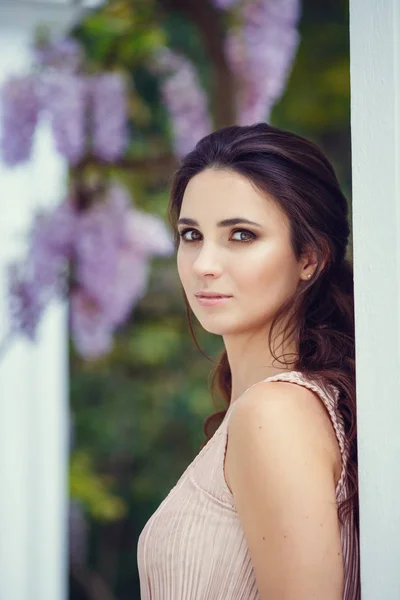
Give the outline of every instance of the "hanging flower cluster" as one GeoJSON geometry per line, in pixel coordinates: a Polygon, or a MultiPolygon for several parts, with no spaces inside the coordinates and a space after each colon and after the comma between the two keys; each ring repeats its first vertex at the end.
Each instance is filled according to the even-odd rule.
{"type": "Polygon", "coordinates": [[[201,86],[194,65],[185,57],[173,52],[167,48],[163,48],[155,55],[152,70],[162,77],[161,90],[163,100],[168,110],[171,121],[172,133],[172,141],[175,154],[180,158],[192,150],[198,141],[212,131],[212,122],[209,114],[207,94],[201,86]]]}
{"type": "Polygon", "coordinates": [[[9,288],[10,314],[13,330],[35,340],[38,323],[49,302],[54,298],[70,295],[70,324],[75,347],[84,358],[93,358],[106,353],[112,348],[114,330],[126,321],[136,303],[144,294],[147,286],[150,258],[155,255],[168,256],[173,252],[172,238],[160,217],[142,212],[133,206],[129,192],[119,184],[113,183],[84,210],[80,209],[73,191],[55,210],[37,215],[30,232],[27,255],[24,261],[12,263],[9,270],[9,288]]]}
{"type": "MultiPolygon", "coordinates": [[[[297,49],[299,42],[297,27],[300,14],[300,0],[246,0],[241,7],[241,27],[231,31],[226,40],[225,49],[231,67],[239,83],[237,107],[239,124],[248,125],[259,121],[268,120],[271,109],[284,90],[297,49]]],[[[224,4],[223,0],[213,0],[218,5],[224,4]]]]}
{"type": "Polygon", "coordinates": [[[128,139],[127,128],[127,92],[125,80],[119,72],[112,72],[89,75],[82,73],[83,53],[78,43],[73,40],[66,39],[35,49],[36,72],[12,78],[6,81],[1,91],[2,112],[1,123],[2,137],[0,143],[2,159],[9,167],[27,161],[30,157],[36,125],[42,116],[49,117],[57,150],[72,164],[76,164],[86,152],[90,152],[99,159],[110,162],[121,157],[126,147],[128,139]]]}
{"type": "Polygon", "coordinates": [[[1,141],[2,157],[5,163],[9,165],[14,165],[28,160],[30,156],[32,144],[32,140],[38,120],[39,108],[39,101],[38,92],[34,76],[11,76],[4,84],[0,91],[2,108],[1,122],[2,137],[1,141]]]}
{"type": "Polygon", "coordinates": [[[88,80],[90,103],[93,109],[92,120],[92,146],[94,155],[99,157],[106,161],[112,162],[122,155],[127,145],[127,111],[126,88],[124,79],[117,73],[102,73],[88,80]]]}
{"type": "Polygon", "coordinates": [[[51,43],[42,43],[34,46],[33,51],[36,63],[38,67],[43,67],[75,73],[83,66],[84,58],[84,53],[79,43],[72,38],[64,38],[51,43]]]}

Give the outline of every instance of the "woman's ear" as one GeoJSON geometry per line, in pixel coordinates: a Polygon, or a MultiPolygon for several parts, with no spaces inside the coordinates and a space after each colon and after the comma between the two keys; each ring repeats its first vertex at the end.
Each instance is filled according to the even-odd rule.
{"type": "Polygon", "coordinates": [[[313,278],[314,278],[322,272],[326,266],[327,260],[326,258],[322,258],[321,257],[319,261],[318,251],[314,248],[308,247],[302,254],[300,263],[301,269],[300,275],[302,279],[309,279],[308,275],[311,274],[313,278]]]}
{"type": "Polygon", "coordinates": [[[310,274],[314,275],[314,273],[318,265],[317,254],[315,250],[307,249],[302,254],[300,261],[300,267],[301,269],[300,274],[302,278],[306,277],[310,274]]]}

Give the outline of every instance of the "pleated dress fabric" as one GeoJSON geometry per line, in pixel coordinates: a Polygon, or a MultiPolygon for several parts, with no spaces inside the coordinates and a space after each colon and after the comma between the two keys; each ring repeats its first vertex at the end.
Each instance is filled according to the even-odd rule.
{"type": "MultiPolygon", "coordinates": [[[[143,528],[138,541],[137,557],[140,580],[141,600],[260,600],[247,544],[235,506],[234,498],[225,480],[224,467],[229,419],[237,403],[245,400],[247,390],[228,409],[223,421],[211,439],[190,464],[143,528]]],[[[348,449],[345,437],[342,418],[337,409],[338,389],[330,384],[316,384],[299,371],[289,371],[268,378],[262,381],[283,381],[301,385],[315,392],[327,408],[339,443],[342,459],[342,472],[336,490],[336,500],[340,501],[346,498],[348,449]]],[[[351,518],[340,528],[344,565],[344,591],[343,600],[359,600],[357,581],[359,556],[358,541],[351,518]]]]}

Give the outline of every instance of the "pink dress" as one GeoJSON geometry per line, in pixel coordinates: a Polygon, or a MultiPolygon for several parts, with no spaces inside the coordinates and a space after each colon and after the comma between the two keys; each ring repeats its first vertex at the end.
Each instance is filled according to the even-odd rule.
{"type": "MultiPolygon", "coordinates": [[[[211,439],[195,458],[146,524],[139,537],[137,558],[140,580],[141,600],[260,600],[246,540],[236,511],[234,498],[226,483],[224,475],[224,461],[227,438],[227,426],[234,407],[245,397],[243,393],[228,409],[223,421],[211,439]]],[[[300,372],[292,371],[270,377],[263,381],[284,381],[302,385],[317,393],[329,412],[342,454],[342,472],[336,488],[336,497],[339,501],[346,497],[346,466],[348,454],[345,438],[342,418],[336,409],[338,394],[337,388],[329,384],[317,385],[300,372]]],[[[341,527],[341,536],[345,575],[344,600],[359,600],[356,582],[359,558],[357,537],[351,520],[341,527]],[[352,548],[356,549],[356,559],[351,559],[352,548]]]]}

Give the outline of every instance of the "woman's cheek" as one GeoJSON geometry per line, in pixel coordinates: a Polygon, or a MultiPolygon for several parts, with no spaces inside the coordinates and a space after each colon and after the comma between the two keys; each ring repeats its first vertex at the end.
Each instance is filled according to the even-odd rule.
{"type": "Polygon", "coordinates": [[[245,259],[241,256],[241,260],[236,260],[236,269],[237,275],[244,284],[258,287],[263,285],[263,283],[269,279],[270,275],[271,267],[268,262],[268,259],[265,254],[258,251],[247,255],[245,259]]]}
{"type": "Polygon", "coordinates": [[[177,251],[177,259],[176,257],[177,263],[177,268],[180,278],[183,272],[183,261],[182,252],[179,247],[177,251]]]}

